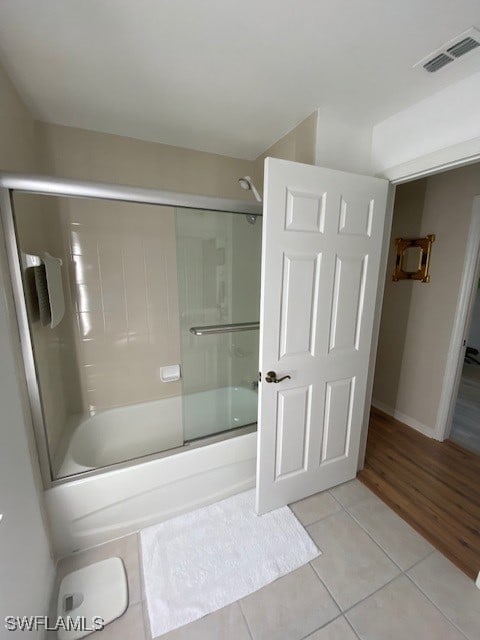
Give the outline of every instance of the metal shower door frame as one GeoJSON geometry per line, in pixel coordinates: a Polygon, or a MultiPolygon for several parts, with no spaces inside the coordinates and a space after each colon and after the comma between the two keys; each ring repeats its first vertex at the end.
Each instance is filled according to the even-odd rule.
{"type": "MultiPolygon", "coordinates": [[[[13,302],[14,313],[9,314],[16,317],[16,323],[12,322],[11,332],[12,338],[16,332],[19,340],[31,417],[31,421],[37,449],[41,474],[45,489],[76,479],[95,475],[134,464],[136,459],[133,459],[93,470],[82,474],[59,479],[53,479],[44,415],[25,298],[21,264],[13,203],[13,197],[15,192],[61,197],[99,199],[140,204],[204,210],[239,214],[262,215],[262,205],[254,202],[181,193],[156,189],[89,181],[72,180],[41,175],[0,172],[0,217],[4,238],[0,251],[0,266],[5,270],[5,291],[8,302],[13,302]]],[[[158,458],[163,452],[155,452],[149,456],[141,457],[141,461],[158,458]]],[[[212,438],[205,438],[210,442],[212,438]]]]}

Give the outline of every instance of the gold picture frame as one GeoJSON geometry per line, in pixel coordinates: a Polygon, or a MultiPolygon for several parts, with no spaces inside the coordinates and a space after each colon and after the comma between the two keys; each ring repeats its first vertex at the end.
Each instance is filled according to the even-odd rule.
{"type": "Polygon", "coordinates": [[[410,239],[398,238],[395,240],[396,256],[394,272],[392,278],[393,281],[406,280],[414,280],[426,283],[430,282],[430,277],[429,273],[431,252],[432,245],[435,240],[435,234],[430,234],[423,238],[410,239]]]}

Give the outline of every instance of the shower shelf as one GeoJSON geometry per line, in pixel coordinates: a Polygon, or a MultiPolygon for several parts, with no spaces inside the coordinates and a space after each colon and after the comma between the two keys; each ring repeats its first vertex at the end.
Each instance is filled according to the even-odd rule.
{"type": "Polygon", "coordinates": [[[259,330],[260,322],[248,322],[246,323],[238,323],[230,324],[214,325],[199,327],[191,327],[189,332],[197,336],[225,333],[242,331],[259,330]]]}

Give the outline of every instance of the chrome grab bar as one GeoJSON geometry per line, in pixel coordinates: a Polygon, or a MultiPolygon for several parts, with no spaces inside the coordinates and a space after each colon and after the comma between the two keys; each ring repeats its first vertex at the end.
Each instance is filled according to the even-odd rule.
{"type": "Polygon", "coordinates": [[[197,336],[226,333],[233,332],[254,330],[259,329],[260,322],[249,322],[245,323],[238,323],[206,326],[200,327],[191,327],[189,332],[197,336]]]}

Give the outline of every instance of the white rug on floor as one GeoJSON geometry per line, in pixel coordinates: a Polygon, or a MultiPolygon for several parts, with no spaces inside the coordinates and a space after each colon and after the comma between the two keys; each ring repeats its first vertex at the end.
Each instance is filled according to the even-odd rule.
{"type": "Polygon", "coordinates": [[[258,517],[254,509],[254,491],[251,490],[146,529],[141,532],[142,564],[152,638],[158,636],[209,614],[255,591],[307,563],[321,553],[288,507],[284,507],[258,517]]]}

